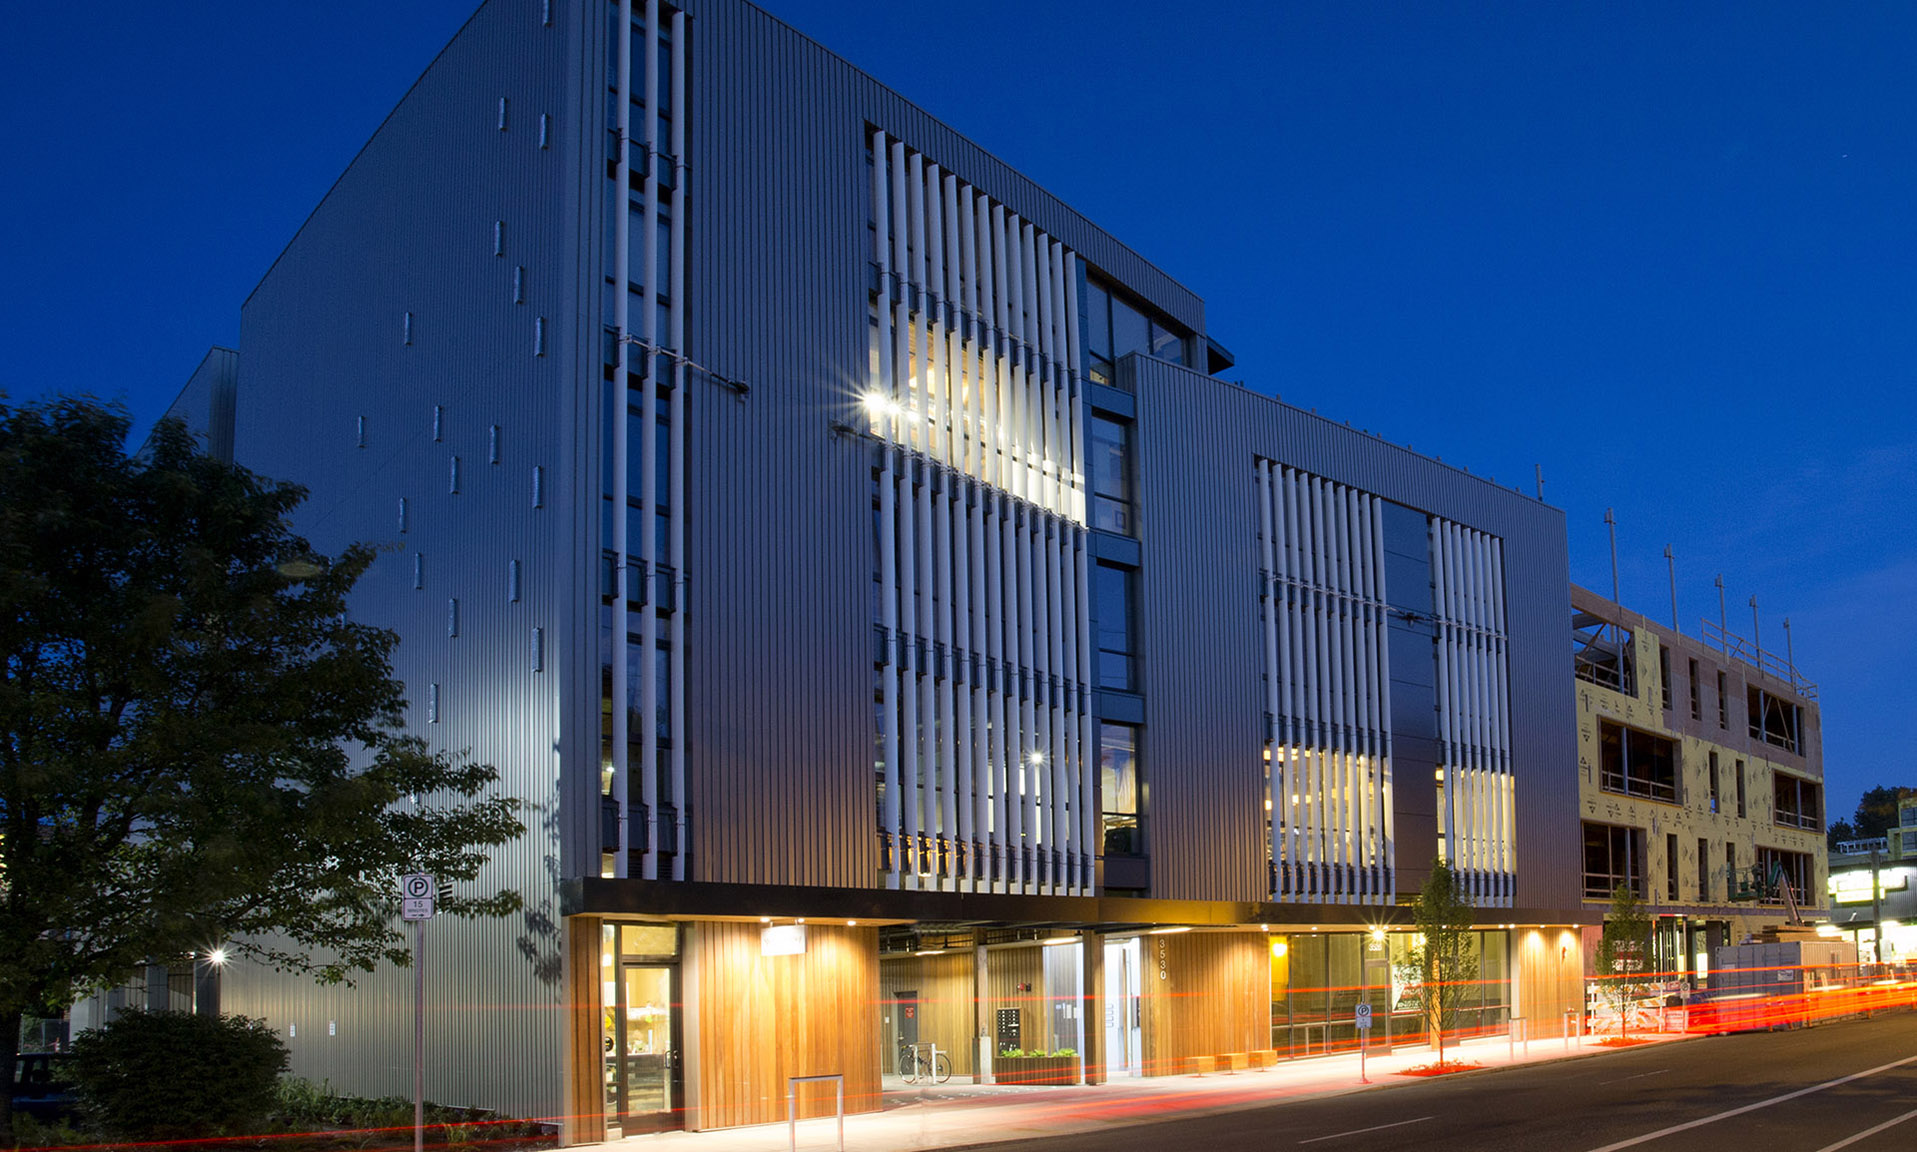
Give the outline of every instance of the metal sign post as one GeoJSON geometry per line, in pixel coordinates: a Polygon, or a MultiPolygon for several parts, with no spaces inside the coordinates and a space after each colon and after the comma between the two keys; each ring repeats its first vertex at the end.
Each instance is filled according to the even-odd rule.
{"type": "Polygon", "coordinates": [[[1354,1022],[1359,1035],[1360,1069],[1362,1083],[1370,1083],[1366,1074],[1366,1059],[1369,1034],[1372,1027],[1372,1006],[1367,1002],[1362,1002],[1356,1005],[1354,1022]]]}
{"type": "Polygon", "coordinates": [[[437,883],[431,874],[416,873],[404,876],[401,881],[402,920],[413,922],[415,933],[413,963],[415,974],[414,1069],[414,1152],[423,1152],[423,1059],[424,1037],[424,925],[435,913],[437,883]]]}

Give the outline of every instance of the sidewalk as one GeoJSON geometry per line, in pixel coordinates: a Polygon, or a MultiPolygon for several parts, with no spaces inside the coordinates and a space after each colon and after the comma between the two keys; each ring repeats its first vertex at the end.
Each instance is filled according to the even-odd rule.
{"type": "MultiPolygon", "coordinates": [[[[848,1152],[895,1152],[952,1148],[1057,1135],[1092,1132],[1143,1122],[1259,1107],[1283,1101],[1350,1093],[1405,1080],[1403,1070],[1435,1062],[1436,1052],[1422,1046],[1366,1059],[1367,1085],[1359,1080],[1359,1057],[1354,1053],[1293,1060],[1259,1071],[1123,1079],[1103,1085],[1076,1087],[979,1086],[955,1081],[937,1086],[888,1086],[883,1111],[845,1117],[845,1146],[848,1152]]],[[[665,1133],[589,1147],[632,1152],[653,1148],[675,1152],[774,1152],[788,1148],[788,1126],[782,1123],[697,1133],[665,1133]]],[[[1503,1035],[1446,1045],[1446,1059],[1471,1062],[1487,1070],[1612,1052],[1590,1036],[1568,1047],[1562,1037],[1512,1046],[1503,1035]]],[[[836,1149],[836,1122],[829,1118],[800,1121],[797,1134],[800,1150],[836,1149]]],[[[1688,1039],[1686,1035],[1646,1033],[1642,1038],[1656,1044],[1688,1039]]]]}

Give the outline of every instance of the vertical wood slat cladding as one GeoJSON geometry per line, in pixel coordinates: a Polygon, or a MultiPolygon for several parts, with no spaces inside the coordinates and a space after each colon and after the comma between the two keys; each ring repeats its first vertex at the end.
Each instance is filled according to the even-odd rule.
{"type": "Polygon", "coordinates": [[[898,1047],[899,1025],[896,998],[900,991],[916,992],[917,1032],[919,1043],[936,1043],[941,1053],[947,1053],[954,1077],[970,1076],[975,1069],[974,1016],[974,953],[968,949],[932,956],[889,959],[880,964],[883,1012],[893,1017],[884,1029],[880,1057],[886,1072],[893,1072],[898,1047]]]}
{"type": "Polygon", "coordinates": [[[1185,1071],[1185,1058],[1269,1049],[1271,1016],[1269,938],[1262,934],[1224,933],[1184,933],[1143,936],[1141,988],[1142,1062],[1145,1075],[1170,1075],[1185,1071]]]}
{"type": "Polygon", "coordinates": [[[1261,665],[1265,656],[1258,615],[1257,487],[1247,480],[1260,457],[1447,519],[1501,540],[1510,691],[1509,752],[1514,789],[1516,877],[1514,907],[1576,908],[1583,888],[1578,845],[1556,832],[1578,821],[1574,701],[1561,638],[1570,608],[1564,522],[1561,511],[1386,442],[1168,362],[1135,356],[1120,363],[1119,374],[1137,396],[1135,434],[1141,537],[1141,671],[1147,704],[1144,760],[1149,781],[1153,896],[1261,900],[1266,889],[1261,665]]]}
{"type": "Polygon", "coordinates": [[[600,964],[600,922],[590,917],[570,917],[567,922],[568,943],[566,980],[568,1061],[562,1141],[568,1145],[599,1142],[606,1138],[604,1087],[600,1077],[602,1062],[602,968],[600,964]]]}
{"type": "MultiPolygon", "coordinates": [[[[696,1055],[698,1098],[689,1101],[688,1126],[704,1129],[785,1121],[788,1076],[844,1074],[847,1113],[880,1108],[877,930],[873,928],[807,925],[807,952],[792,956],[762,956],[757,923],[701,922],[688,926],[686,964],[699,972],[692,990],[700,1033],[696,1055]]],[[[800,1118],[833,1115],[833,1089],[828,1084],[801,1089],[800,1118]]]]}
{"type": "Polygon", "coordinates": [[[1565,1012],[1584,1009],[1584,974],[1580,937],[1567,927],[1522,930],[1513,934],[1516,957],[1513,987],[1513,1015],[1526,1019],[1529,1038],[1562,1037],[1565,1033],[1565,1012]]]}
{"type": "Polygon", "coordinates": [[[1020,1048],[1051,1050],[1050,1009],[1044,981],[1043,949],[1039,945],[989,949],[987,953],[988,981],[986,1023],[996,1039],[997,1012],[1016,1008],[1020,1014],[1020,1048]]]}

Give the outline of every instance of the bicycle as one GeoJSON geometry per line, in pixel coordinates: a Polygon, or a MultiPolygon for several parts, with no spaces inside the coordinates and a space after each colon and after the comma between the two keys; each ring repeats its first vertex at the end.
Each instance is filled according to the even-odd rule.
{"type": "Polygon", "coordinates": [[[944,1083],[950,1080],[951,1065],[947,1054],[937,1049],[935,1044],[917,1045],[901,1044],[899,1049],[900,1075],[907,1083],[917,1083],[922,1079],[930,1083],[944,1083]],[[929,1058],[925,1053],[924,1049],[930,1049],[929,1058]]]}

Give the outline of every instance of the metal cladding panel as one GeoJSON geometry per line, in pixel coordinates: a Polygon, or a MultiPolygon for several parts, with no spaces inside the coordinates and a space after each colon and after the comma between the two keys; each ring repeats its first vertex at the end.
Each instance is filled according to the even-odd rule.
{"type": "MultiPolygon", "coordinates": [[[[1135,467],[1142,551],[1140,604],[1154,897],[1266,900],[1260,683],[1254,457],[1262,456],[1502,538],[1509,656],[1511,761],[1516,778],[1517,907],[1575,910],[1580,894],[1574,701],[1565,630],[1569,612],[1568,556],[1563,514],[1555,508],[1395,445],[1173,364],[1134,355],[1120,370],[1138,395],[1135,467]]],[[[1393,787],[1431,787],[1430,781],[1397,781],[1393,787]]],[[[1399,859],[1400,867],[1421,867],[1424,862],[1399,859]]]]}
{"type": "MultiPolygon", "coordinates": [[[[322,551],[365,540],[383,549],[354,594],[355,617],[400,634],[394,665],[408,687],[407,725],[435,749],[496,765],[505,791],[528,800],[526,835],[496,852],[480,883],[522,891],[524,914],[472,924],[441,918],[427,927],[430,974],[428,1095],[539,1116],[561,1112],[562,946],[556,891],[560,877],[558,675],[569,595],[562,582],[576,525],[556,506],[532,507],[531,470],[558,466],[574,378],[567,353],[551,337],[540,356],[540,319],[555,317],[567,297],[563,149],[540,146],[540,113],[559,110],[567,87],[569,43],[563,17],[546,27],[538,4],[493,0],[478,11],[383,124],[255,289],[243,310],[236,453],[242,464],[312,489],[297,522],[322,551]],[[466,1051],[514,1051],[514,1060],[473,1063],[446,1057],[466,1051]],[[535,628],[545,636],[543,670],[535,649],[535,628]]],[[[240,966],[228,974],[226,1008],[267,1018],[290,1041],[295,1071],[349,1092],[381,1094],[404,1091],[410,974],[385,967],[346,990],[240,966]]]]}
{"type": "Polygon", "coordinates": [[[238,373],[238,351],[216,346],[211,348],[165,413],[165,417],[181,420],[200,441],[204,452],[216,459],[231,461],[233,457],[233,422],[238,373]]]}
{"type": "Polygon", "coordinates": [[[693,373],[689,396],[687,612],[688,742],[692,878],[713,881],[870,886],[877,878],[874,766],[871,443],[832,425],[863,423],[856,399],[868,384],[869,201],[866,125],[876,125],[1028,217],[1181,321],[1203,330],[1198,300],[1016,173],[812,41],[747,4],[689,3],[687,235],[688,355],[710,373],[693,373]],[[742,394],[713,380],[711,373],[745,384],[742,394]]]}
{"type": "MultiPolygon", "coordinates": [[[[848,156],[775,150],[735,156],[758,168],[767,185],[796,190],[809,181],[821,183],[841,215],[857,215],[860,230],[869,195],[863,180],[863,126],[870,123],[999,201],[1175,319],[1201,334],[1205,331],[1203,301],[1136,252],[969,139],[811,39],[762,10],[738,0],[687,0],[686,9],[693,21],[695,114],[705,119],[693,122],[695,152],[714,136],[754,130],[778,136],[790,131],[826,134],[837,149],[841,136],[850,136],[856,150],[848,156]],[[739,98],[722,109],[702,104],[714,69],[730,73],[739,98]]],[[[847,254],[863,263],[867,248],[847,254]]],[[[818,238],[836,240],[836,233],[825,232],[818,238]]]]}

